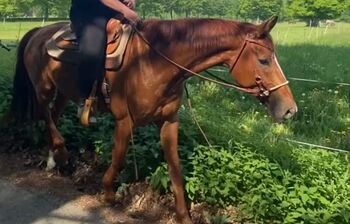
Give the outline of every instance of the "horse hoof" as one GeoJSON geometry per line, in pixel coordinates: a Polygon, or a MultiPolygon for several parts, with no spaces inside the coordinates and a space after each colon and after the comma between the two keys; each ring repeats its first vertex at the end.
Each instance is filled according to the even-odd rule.
{"type": "Polygon", "coordinates": [[[193,223],[190,219],[186,219],[186,220],[181,221],[178,223],[185,224],[193,224],[193,223]]]}
{"type": "MultiPolygon", "coordinates": [[[[53,153],[53,158],[55,162],[56,162],[59,167],[64,167],[69,165],[69,156],[67,150],[64,148],[65,149],[61,150],[56,149],[53,153]]],[[[51,155],[51,150],[50,153],[51,155]]]]}
{"type": "Polygon", "coordinates": [[[65,176],[70,176],[75,172],[76,168],[76,164],[74,160],[70,157],[68,161],[66,163],[62,164],[57,164],[60,166],[58,166],[60,174],[64,175],[65,176]]]}
{"type": "Polygon", "coordinates": [[[187,219],[182,223],[185,224],[193,224],[192,220],[189,218],[187,219]]]}
{"type": "Polygon", "coordinates": [[[178,223],[183,224],[193,224],[193,223],[190,217],[188,216],[185,217],[176,219],[178,220],[178,223]]]}

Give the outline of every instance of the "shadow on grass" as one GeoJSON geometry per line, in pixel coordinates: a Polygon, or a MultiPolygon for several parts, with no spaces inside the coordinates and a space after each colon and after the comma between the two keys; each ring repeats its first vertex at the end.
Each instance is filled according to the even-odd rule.
{"type": "MultiPolygon", "coordinates": [[[[299,108],[298,114],[291,120],[281,125],[272,123],[271,119],[267,117],[267,111],[253,98],[240,93],[211,85],[204,85],[199,89],[191,88],[194,107],[200,119],[203,126],[212,142],[219,144],[225,144],[230,139],[248,146],[257,152],[265,155],[272,160],[277,162],[285,169],[298,170],[298,163],[292,156],[293,148],[300,148],[300,146],[283,142],[282,138],[289,138],[346,150],[350,150],[350,142],[349,138],[350,130],[349,86],[343,86],[320,83],[311,83],[295,81],[291,81],[290,85],[299,108]]],[[[287,77],[294,77],[318,80],[328,82],[341,82],[350,83],[350,68],[348,64],[350,47],[335,47],[303,45],[295,46],[278,46],[280,63],[287,77]]]]}

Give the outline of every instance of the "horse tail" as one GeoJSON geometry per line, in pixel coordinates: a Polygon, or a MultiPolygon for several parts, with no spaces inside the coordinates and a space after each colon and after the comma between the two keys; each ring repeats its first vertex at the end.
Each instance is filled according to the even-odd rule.
{"type": "Polygon", "coordinates": [[[33,35],[41,28],[34,28],[25,34],[19,44],[17,51],[17,58],[14,78],[13,83],[13,92],[11,105],[11,109],[12,117],[17,121],[21,121],[32,120],[35,115],[35,110],[37,103],[34,87],[31,81],[27,70],[24,61],[24,53],[26,48],[33,35]]]}

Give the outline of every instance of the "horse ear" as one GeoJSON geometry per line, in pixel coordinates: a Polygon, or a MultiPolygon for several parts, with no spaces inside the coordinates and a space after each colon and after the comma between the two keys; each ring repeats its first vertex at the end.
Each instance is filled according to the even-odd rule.
{"type": "Polygon", "coordinates": [[[263,37],[261,36],[265,36],[265,35],[270,33],[270,32],[274,27],[276,24],[278,20],[278,16],[273,16],[267,20],[259,25],[258,24],[257,30],[258,28],[258,36],[263,37]]]}

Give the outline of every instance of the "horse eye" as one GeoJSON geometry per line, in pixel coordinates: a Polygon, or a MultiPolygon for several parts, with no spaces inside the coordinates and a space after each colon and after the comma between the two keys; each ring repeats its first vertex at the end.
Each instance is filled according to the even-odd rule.
{"type": "Polygon", "coordinates": [[[259,63],[262,65],[269,65],[269,61],[266,59],[259,59],[259,63]]]}

